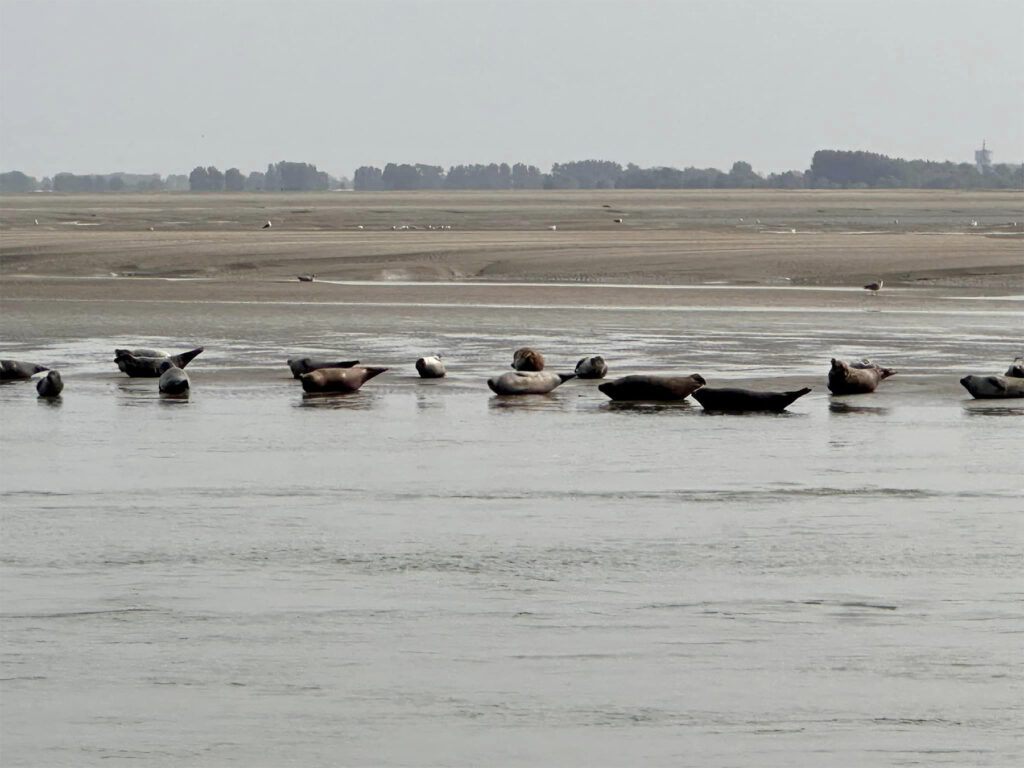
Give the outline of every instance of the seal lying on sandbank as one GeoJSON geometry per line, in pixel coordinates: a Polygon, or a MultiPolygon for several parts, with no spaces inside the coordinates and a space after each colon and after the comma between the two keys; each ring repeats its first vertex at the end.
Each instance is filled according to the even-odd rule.
{"type": "Polygon", "coordinates": [[[0,381],[13,381],[29,379],[36,373],[50,370],[46,367],[38,364],[12,360],[0,360],[0,381]]]}
{"type": "Polygon", "coordinates": [[[301,374],[299,378],[305,391],[309,393],[351,393],[357,391],[364,383],[388,370],[386,367],[370,367],[357,366],[345,368],[324,368],[301,374]]]}
{"type": "Polygon", "coordinates": [[[151,349],[115,349],[115,356],[114,360],[120,370],[130,377],[146,377],[150,378],[162,376],[161,366],[163,362],[169,362],[176,368],[184,369],[192,359],[204,351],[204,347],[200,347],[173,356],[163,351],[151,349]]]}
{"type": "Polygon", "coordinates": [[[512,367],[518,371],[542,371],[545,365],[545,361],[543,355],[530,348],[520,348],[514,353],[512,367]]]}
{"type": "Polygon", "coordinates": [[[739,412],[764,411],[781,412],[797,399],[810,392],[811,388],[803,388],[797,391],[781,392],[771,392],[732,388],[701,388],[692,394],[706,411],[739,412]]]}
{"type": "Polygon", "coordinates": [[[613,400],[620,401],[678,401],[684,399],[706,383],[705,379],[699,374],[693,374],[689,376],[642,375],[630,375],[599,385],[598,389],[613,400]]]}
{"type": "Polygon", "coordinates": [[[895,374],[896,370],[876,365],[865,359],[858,363],[850,363],[837,359],[832,359],[830,371],[828,377],[828,387],[833,394],[840,395],[868,393],[873,392],[881,381],[895,374]]]}
{"type": "Polygon", "coordinates": [[[50,370],[47,375],[39,380],[36,385],[38,396],[42,398],[54,398],[59,396],[63,389],[63,383],[62,378],[59,372],[54,370],[50,370]]]}
{"type": "Polygon", "coordinates": [[[358,365],[359,360],[330,362],[307,357],[305,358],[289,358],[287,362],[294,378],[298,379],[302,374],[326,368],[350,368],[358,365]]]}
{"type": "Polygon", "coordinates": [[[180,367],[176,366],[169,360],[164,360],[159,367],[160,374],[158,384],[159,392],[166,395],[183,396],[189,394],[190,388],[190,381],[188,375],[180,367]]]}
{"type": "Polygon", "coordinates": [[[960,379],[960,383],[975,399],[1024,398],[1024,378],[1015,376],[997,375],[984,376],[980,375],[969,375],[960,379]]]}
{"type": "Polygon", "coordinates": [[[582,379],[599,379],[604,378],[607,372],[607,365],[605,360],[599,355],[579,360],[575,368],[575,372],[578,377],[582,379]]]}
{"type": "Polygon", "coordinates": [[[430,356],[417,359],[415,367],[421,378],[440,378],[446,376],[446,369],[444,364],[439,356],[430,356]]]}
{"type": "Polygon", "coordinates": [[[563,383],[575,377],[575,374],[562,374],[546,371],[516,371],[503,374],[497,377],[492,378],[487,381],[489,388],[499,395],[547,394],[563,383]]]}

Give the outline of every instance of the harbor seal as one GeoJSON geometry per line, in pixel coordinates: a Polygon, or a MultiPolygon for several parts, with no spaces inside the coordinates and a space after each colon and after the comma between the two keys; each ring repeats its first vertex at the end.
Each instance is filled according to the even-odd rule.
{"type": "Polygon", "coordinates": [[[833,394],[842,395],[868,393],[873,392],[881,381],[895,374],[896,370],[876,365],[865,359],[858,363],[850,363],[837,359],[832,359],[830,371],[828,377],[828,387],[833,394]]]}
{"type": "Polygon", "coordinates": [[[28,379],[37,373],[50,370],[46,367],[38,364],[12,360],[0,360],[0,381],[15,381],[28,379]]]}
{"type": "Polygon", "coordinates": [[[308,393],[338,393],[342,394],[355,392],[364,384],[371,379],[389,370],[385,367],[354,366],[346,368],[324,368],[301,374],[300,379],[303,389],[308,393]]]}
{"type": "Polygon", "coordinates": [[[1024,357],[1018,357],[1012,363],[1004,375],[1008,377],[1019,378],[1024,378],[1024,357]]]}
{"type": "Polygon", "coordinates": [[[678,401],[684,399],[706,383],[705,379],[699,374],[684,376],[643,374],[639,375],[630,375],[599,385],[598,389],[613,400],[620,401],[678,401]]]}
{"type": "Polygon", "coordinates": [[[439,356],[431,356],[418,359],[415,364],[416,369],[421,378],[443,378],[446,374],[446,369],[444,364],[439,356]]]}
{"type": "Polygon", "coordinates": [[[530,348],[520,348],[514,354],[512,366],[516,371],[543,371],[545,364],[544,356],[530,348]]]}
{"type": "Polygon", "coordinates": [[[706,411],[739,412],[766,411],[781,412],[797,399],[810,392],[811,388],[803,388],[799,390],[786,392],[757,391],[737,388],[703,388],[694,392],[693,396],[706,411]]]}
{"type": "Polygon", "coordinates": [[[159,392],[166,395],[179,396],[184,396],[189,394],[190,388],[190,382],[188,374],[182,369],[174,364],[169,360],[164,360],[159,367],[160,374],[158,382],[159,392]]]}
{"type": "Polygon", "coordinates": [[[292,373],[294,378],[298,379],[302,374],[326,368],[350,368],[359,364],[359,360],[330,362],[307,357],[305,358],[291,358],[286,361],[292,373]]]}
{"type": "Polygon", "coordinates": [[[487,383],[491,390],[499,395],[547,394],[565,382],[575,377],[575,374],[560,374],[548,371],[517,371],[507,373],[488,379],[487,383]]]}
{"type": "Polygon", "coordinates": [[[1014,376],[998,375],[983,376],[979,375],[969,375],[960,379],[960,383],[975,399],[1024,398],[1024,378],[1014,376]]]}
{"type": "Polygon", "coordinates": [[[61,394],[64,385],[60,373],[54,370],[50,370],[47,375],[39,380],[36,385],[38,396],[42,398],[56,398],[61,394]]]}
{"type": "Polygon", "coordinates": [[[120,370],[130,377],[146,377],[150,378],[162,376],[161,366],[163,362],[169,362],[176,368],[184,369],[192,359],[204,351],[203,346],[198,348],[175,355],[170,355],[162,350],[146,349],[115,349],[115,356],[114,360],[120,370]]]}
{"type": "Polygon", "coordinates": [[[600,379],[604,378],[607,372],[607,365],[605,360],[600,355],[587,358],[583,358],[576,363],[575,372],[578,378],[585,379],[600,379]]]}

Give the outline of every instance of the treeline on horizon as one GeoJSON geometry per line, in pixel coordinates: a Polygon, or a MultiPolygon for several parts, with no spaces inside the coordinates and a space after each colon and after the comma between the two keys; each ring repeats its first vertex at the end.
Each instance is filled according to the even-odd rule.
{"type": "MultiPolygon", "coordinates": [[[[759,175],[746,161],[736,161],[727,173],[714,168],[642,167],[597,159],[557,163],[546,174],[534,165],[498,163],[451,166],[447,171],[439,165],[389,163],[382,169],[366,165],[355,170],[352,186],[356,191],[470,190],[671,189],[899,189],[1024,189],[1024,164],[996,164],[980,170],[975,164],[897,159],[874,153],[855,151],[818,150],[808,170],[759,175]]],[[[244,174],[235,167],[223,172],[213,166],[198,166],[188,175],[131,174],[81,175],[61,173],[41,181],[15,170],[0,175],[0,193],[9,194],[40,192],[77,193],[200,192],[264,192],[319,191],[350,188],[348,180],[331,176],[311,164],[284,161],[267,165],[267,171],[244,174]]]]}

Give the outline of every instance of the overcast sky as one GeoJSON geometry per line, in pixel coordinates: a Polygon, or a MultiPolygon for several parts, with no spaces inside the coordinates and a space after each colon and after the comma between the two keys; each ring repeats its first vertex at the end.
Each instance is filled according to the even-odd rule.
{"type": "Polygon", "coordinates": [[[996,162],[1024,162],[1024,3],[1019,0],[688,0],[667,1],[475,0],[244,0],[0,0],[0,170],[18,169],[40,178],[58,173],[187,173],[198,164],[257,171],[278,160],[310,162],[334,175],[350,177],[360,165],[525,162],[549,171],[551,163],[595,158],[648,166],[730,168],[734,160],[748,160],[759,173],[806,169],[815,149],[859,149],[899,157],[973,162],[973,152],[986,139],[996,162]]]}

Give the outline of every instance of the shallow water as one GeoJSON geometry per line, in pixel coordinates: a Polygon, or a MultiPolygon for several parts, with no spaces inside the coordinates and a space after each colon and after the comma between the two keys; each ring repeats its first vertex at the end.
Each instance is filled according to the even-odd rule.
{"type": "Polygon", "coordinates": [[[361,305],[275,305],[66,302],[58,311],[27,302],[4,302],[4,357],[37,360],[61,369],[67,389],[57,402],[38,401],[32,384],[0,385],[3,496],[0,756],[5,766],[108,765],[111,758],[151,765],[595,765],[708,766],[1019,765],[1022,759],[1021,586],[1024,401],[974,401],[956,381],[965,373],[1001,372],[1022,350],[1024,309],[1010,301],[991,313],[960,303],[889,312],[874,305],[839,313],[796,301],[788,309],[596,306],[537,309],[375,301],[361,305]],[[548,396],[497,399],[485,387],[523,343],[543,350],[553,370],[568,371],[583,354],[604,354],[612,377],[643,371],[699,372],[712,383],[815,390],[780,415],[712,416],[696,405],[614,405],[588,381],[571,380],[548,396]],[[155,380],[125,378],[110,361],[115,346],[155,346],[180,351],[200,342],[208,348],[188,367],[194,391],[186,401],[158,397],[155,380]],[[283,361],[301,352],[393,366],[353,396],[305,398],[283,361]],[[871,395],[831,399],[825,386],[829,357],[870,358],[900,371],[871,395]],[[447,358],[448,379],[416,379],[414,358],[437,351],[447,358]]]}

